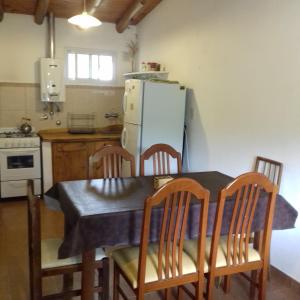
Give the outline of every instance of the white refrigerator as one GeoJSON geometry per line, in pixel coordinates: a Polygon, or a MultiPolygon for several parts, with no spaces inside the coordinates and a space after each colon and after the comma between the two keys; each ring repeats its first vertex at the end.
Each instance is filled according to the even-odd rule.
{"type": "MultiPolygon", "coordinates": [[[[125,81],[125,91],[123,101],[124,125],[121,139],[122,145],[127,151],[134,155],[136,163],[136,174],[139,175],[140,161],[140,155],[148,148],[154,144],[161,143],[169,144],[175,149],[182,154],[183,148],[184,125],[185,117],[186,89],[178,84],[163,83],[134,79],[130,79],[125,81]]],[[[129,164],[125,164],[123,168],[123,176],[130,176],[129,164]]],[[[176,172],[177,168],[176,163],[171,161],[171,173],[176,172]]],[[[145,165],[145,174],[151,174],[152,167],[145,165]]]]}

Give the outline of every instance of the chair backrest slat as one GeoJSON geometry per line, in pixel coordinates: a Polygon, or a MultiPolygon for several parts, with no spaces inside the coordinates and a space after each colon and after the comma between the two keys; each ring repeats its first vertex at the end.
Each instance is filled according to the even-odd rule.
{"type": "Polygon", "coordinates": [[[270,244],[270,238],[272,227],[272,222],[274,213],[276,196],[278,189],[278,187],[268,180],[268,178],[261,174],[255,172],[251,172],[242,175],[237,178],[220,192],[218,203],[215,225],[213,236],[210,262],[212,266],[215,266],[218,245],[220,236],[222,219],[225,201],[234,201],[234,206],[230,221],[229,234],[227,240],[227,266],[236,265],[243,263],[247,263],[249,259],[248,247],[256,208],[259,201],[264,201],[266,199],[265,221],[263,229],[263,248],[259,251],[264,251],[261,254],[262,259],[266,259],[266,258],[270,244]]]}
{"type": "Polygon", "coordinates": [[[165,152],[160,152],[161,154],[162,171],[163,174],[167,174],[166,165],[166,163],[165,152]]]}
{"type": "MultiPolygon", "coordinates": [[[[243,191],[242,198],[237,218],[235,232],[233,250],[233,263],[235,264],[237,263],[238,253],[238,247],[239,235],[242,223],[244,208],[245,210],[245,205],[246,199],[248,192],[248,186],[246,186],[246,187],[243,191]]],[[[231,249],[231,247],[229,244],[229,249],[231,249]]],[[[229,253],[231,253],[230,251],[229,253]]]]}
{"type": "MultiPolygon", "coordinates": [[[[241,189],[239,189],[237,195],[237,199],[234,206],[232,217],[230,224],[229,232],[228,237],[227,249],[227,253],[230,253],[231,249],[230,246],[231,248],[232,237],[236,237],[236,235],[234,231],[235,229],[236,221],[236,217],[238,209],[240,203],[241,189]]],[[[230,256],[227,256],[227,264],[230,264],[230,256]]]]}
{"type": "MultiPolygon", "coordinates": [[[[246,235],[247,222],[249,221],[249,216],[251,207],[253,203],[253,200],[255,185],[251,185],[249,194],[247,196],[247,201],[245,201],[245,211],[239,213],[243,215],[243,220],[242,224],[241,229],[239,244],[239,263],[242,263],[243,259],[245,242],[247,238],[246,235]]],[[[246,263],[247,261],[247,254],[245,257],[246,263]]]]}
{"type": "Polygon", "coordinates": [[[184,192],[180,192],[178,195],[177,207],[177,211],[175,221],[174,231],[173,235],[172,252],[172,276],[175,277],[176,275],[177,261],[177,257],[179,257],[180,251],[179,247],[177,250],[178,239],[180,227],[181,222],[182,222],[181,218],[182,214],[182,209],[184,198],[184,192]],[[176,255],[177,253],[178,255],[178,256],[176,255]]]}
{"type": "Polygon", "coordinates": [[[249,242],[251,235],[251,228],[254,216],[257,203],[260,193],[261,188],[258,185],[255,190],[255,194],[253,198],[253,201],[251,209],[247,226],[246,230],[245,243],[245,258],[247,262],[249,257],[248,254],[248,250],[249,242]]]}
{"type": "Polygon", "coordinates": [[[186,232],[187,222],[190,205],[191,197],[191,193],[189,192],[187,192],[186,200],[184,209],[183,216],[182,224],[180,232],[179,248],[178,257],[178,262],[179,266],[178,267],[179,275],[183,274],[182,273],[182,255],[184,243],[185,234],[186,232]]]}
{"type": "Polygon", "coordinates": [[[157,152],[157,157],[158,169],[158,173],[161,174],[162,174],[161,163],[161,157],[160,152],[157,152]]]}
{"type": "MultiPolygon", "coordinates": [[[[169,278],[170,264],[170,259],[169,259],[171,247],[171,242],[173,234],[174,226],[175,213],[177,197],[178,197],[178,193],[175,193],[171,199],[171,209],[169,222],[167,230],[166,252],[165,255],[165,274],[166,278],[169,278]]],[[[172,263],[171,266],[172,268],[172,263]]]]}
{"type": "Polygon", "coordinates": [[[183,248],[190,208],[191,198],[200,203],[199,224],[199,251],[197,267],[197,276],[202,276],[204,272],[203,269],[205,252],[204,254],[205,244],[209,197],[209,192],[198,183],[192,179],[184,178],[180,178],[171,181],[164,186],[153,195],[146,200],[145,204],[143,224],[141,238],[139,263],[138,286],[144,285],[146,267],[145,263],[148,250],[148,243],[151,220],[152,210],[157,208],[163,210],[160,225],[159,245],[157,251],[158,273],[158,280],[175,280],[183,274],[183,265],[182,261],[183,253],[183,248]],[[202,269],[198,268],[202,265],[202,269]]]}
{"type": "Polygon", "coordinates": [[[135,163],[134,156],[132,155],[126,150],[119,146],[105,146],[93,155],[89,157],[89,179],[92,179],[96,177],[95,171],[97,164],[103,166],[103,178],[118,178],[122,176],[122,166],[124,160],[130,163],[131,172],[131,176],[134,177],[135,175],[135,163]]]}
{"type": "Polygon", "coordinates": [[[160,281],[162,278],[162,259],[164,254],[165,256],[165,240],[167,224],[168,214],[170,199],[170,195],[167,196],[165,203],[163,217],[161,230],[160,237],[159,249],[158,258],[158,277],[160,281]]]}
{"type": "Polygon", "coordinates": [[[155,144],[149,148],[141,155],[140,162],[140,175],[143,176],[145,175],[145,161],[146,161],[152,158],[153,175],[167,175],[171,173],[171,169],[170,158],[177,159],[177,172],[180,174],[182,171],[182,166],[181,157],[180,153],[170,146],[166,144],[155,144]]]}

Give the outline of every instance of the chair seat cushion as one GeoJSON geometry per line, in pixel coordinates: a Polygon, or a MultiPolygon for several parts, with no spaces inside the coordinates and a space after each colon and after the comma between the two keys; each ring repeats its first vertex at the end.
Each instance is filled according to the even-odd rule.
{"type": "MultiPolygon", "coordinates": [[[[220,239],[219,243],[216,263],[216,267],[218,268],[227,266],[227,236],[221,236],[220,239]]],[[[184,243],[184,248],[185,252],[189,254],[193,259],[195,261],[197,257],[197,240],[186,240],[184,243]]],[[[261,259],[260,255],[258,251],[254,249],[252,244],[249,244],[248,249],[248,262],[260,261],[261,259]]],[[[206,241],[206,251],[205,255],[207,263],[209,262],[211,243],[211,238],[207,238],[206,241]]],[[[245,261],[245,253],[244,251],[243,260],[243,264],[245,261]]],[[[232,262],[232,256],[231,258],[231,264],[232,262]]],[[[233,255],[233,253],[230,254],[233,255]]]]}
{"type": "MultiPolygon", "coordinates": [[[[139,261],[139,247],[129,247],[113,251],[112,257],[117,264],[126,276],[133,288],[137,288],[138,265],[139,261]]],[[[146,266],[145,283],[153,282],[158,280],[158,257],[157,253],[159,248],[157,244],[150,244],[148,247],[148,254],[146,260],[146,266]]],[[[183,252],[182,259],[182,271],[183,275],[197,272],[196,271],[196,266],[190,256],[183,252]]],[[[163,256],[163,271],[162,277],[164,280],[165,276],[164,272],[165,260],[163,256]]],[[[178,264],[177,262],[176,274],[178,274],[178,264]]],[[[178,255],[176,255],[176,256],[178,260],[178,255]]],[[[204,267],[207,269],[207,265],[204,267]]],[[[171,265],[171,258],[170,263],[171,265]]],[[[170,275],[171,277],[171,270],[170,275]]]]}
{"type": "MultiPolygon", "coordinates": [[[[62,240],[60,239],[46,239],[41,241],[41,259],[42,269],[59,267],[68,266],[76,264],[80,264],[82,261],[81,255],[68,258],[64,259],[58,259],[58,250],[61,244],[62,244],[62,240]]],[[[106,257],[106,256],[102,248],[98,248],[97,250],[96,248],[96,260],[101,260],[106,257]]]]}

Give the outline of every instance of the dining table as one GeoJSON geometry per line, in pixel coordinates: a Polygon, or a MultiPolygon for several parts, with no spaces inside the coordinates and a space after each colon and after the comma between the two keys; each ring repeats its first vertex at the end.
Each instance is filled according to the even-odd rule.
{"type": "MultiPolygon", "coordinates": [[[[140,244],[145,199],[154,193],[154,176],[121,178],[66,181],[57,183],[44,195],[45,204],[51,209],[58,209],[63,212],[65,221],[65,229],[63,242],[59,249],[58,258],[66,258],[82,254],[82,299],[87,300],[93,299],[94,266],[95,258],[95,249],[99,247],[122,246],[134,246],[140,244]]],[[[207,172],[186,173],[179,175],[170,175],[174,178],[185,177],[194,179],[210,192],[210,197],[207,228],[207,236],[212,236],[219,191],[234,180],[231,176],[215,171],[207,172]]],[[[281,230],[294,228],[298,213],[285,198],[278,193],[273,222],[273,230],[281,230]]],[[[199,214],[200,204],[192,201],[190,208],[186,237],[188,239],[196,238],[198,233],[199,214]]],[[[264,224],[267,195],[262,195],[258,202],[253,221],[252,232],[260,232],[263,228],[264,224]]],[[[159,207],[152,212],[149,242],[156,242],[159,237],[159,220],[161,220],[162,208],[159,207]]],[[[225,202],[221,234],[228,234],[230,222],[234,204],[234,200],[225,202]]]]}

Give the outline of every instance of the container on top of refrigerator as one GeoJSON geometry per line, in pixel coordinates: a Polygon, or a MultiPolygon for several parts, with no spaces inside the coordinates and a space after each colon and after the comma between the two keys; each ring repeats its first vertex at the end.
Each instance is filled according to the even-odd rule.
{"type": "Polygon", "coordinates": [[[65,102],[65,96],[64,73],[64,65],[62,60],[49,58],[41,58],[40,63],[40,74],[41,80],[40,84],[41,88],[41,101],[46,102],[65,102]]]}
{"type": "Polygon", "coordinates": [[[125,80],[130,79],[148,80],[156,78],[157,79],[167,80],[168,78],[169,72],[163,71],[145,71],[141,72],[138,72],[126,73],[122,75],[125,77],[125,80]]]}

